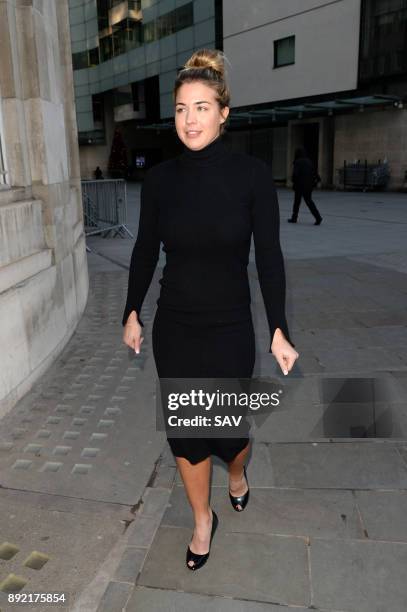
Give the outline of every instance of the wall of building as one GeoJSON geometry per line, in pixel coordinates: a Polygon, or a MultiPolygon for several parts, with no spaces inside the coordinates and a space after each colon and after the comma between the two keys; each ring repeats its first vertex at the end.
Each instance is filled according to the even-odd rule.
{"type": "Polygon", "coordinates": [[[80,173],[82,179],[93,179],[95,170],[98,165],[101,169],[105,178],[108,178],[108,166],[114,130],[114,114],[112,96],[107,94],[104,98],[103,113],[105,140],[103,144],[82,145],[79,149],[80,155],[80,173]]]}
{"type": "Polygon", "coordinates": [[[110,152],[111,147],[106,144],[104,145],[98,145],[86,146],[84,145],[80,147],[80,158],[81,178],[84,180],[91,180],[95,178],[94,174],[96,167],[100,167],[102,171],[104,178],[109,178],[108,171],[107,171],[110,152]]]}
{"type": "Polygon", "coordinates": [[[232,106],[257,104],[354,89],[357,85],[360,14],[360,0],[340,0],[336,2],[320,0],[258,0],[249,4],[244,0],[223,0],[224,35],[224,50],[231,64],[230,79],[233,97],[232,106]],[[295,34],[295,64],[274,69],[274,41],[295,34]]]}
{"type": "Polygon", "coordinates": [[[49,3],[45,0],[5,0],[0,3],[0,105],[3,123],[3,150],[7,168],[6,184],[0,191],[0,335],[3,349],[0,353],[0,414],[4,414],[27,392],[35,381],[48,367],[70,338],[85,307],[88,291],[88,277],[82,211],[76,119],[75,114],[67,0],[49,3]]]}
{"type": "Polygon", "coordinates": [[[365,159],[370,163],[375,163],[379,160],[388,159],[391,173],[389,188],[397,190],[402,188],[405,182],[405,174],[407,170],[407,110],[391,109],[386,110],[365,112],[335,117],[334,161],[334,183],[338,187],[338,178],[337,169],[343,166],[344,160],[351,162],[365,159]]]}

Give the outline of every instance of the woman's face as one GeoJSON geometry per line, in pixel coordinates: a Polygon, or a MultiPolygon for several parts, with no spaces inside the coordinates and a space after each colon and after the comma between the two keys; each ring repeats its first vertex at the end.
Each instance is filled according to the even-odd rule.
{"type": "Polygon", "coordinates": [[[221,110],[219,104],[215,98],[215,91],[210,87],[202,82],[194,81],[195,82],[185,83],[178,89],[175,105],[175,124],[178,136],[183,143],[191,149],[198,150],[203,148],[219,136],[220,130],[220,126],[226,119],[229,113],[229,106],[221,110]]]}

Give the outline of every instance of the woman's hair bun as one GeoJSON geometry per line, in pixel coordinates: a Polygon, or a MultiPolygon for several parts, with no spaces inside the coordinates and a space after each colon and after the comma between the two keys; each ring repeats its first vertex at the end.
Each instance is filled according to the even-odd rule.
{"type": "Polygon", "coordinates": [[[204,48],[197,51],[192,55],[184,65],[185,69],[191,68],[200,69],[211,69],[219,75],[219,78],[224,78],[225,74],[224,55],[222,51],[204,48]]]}

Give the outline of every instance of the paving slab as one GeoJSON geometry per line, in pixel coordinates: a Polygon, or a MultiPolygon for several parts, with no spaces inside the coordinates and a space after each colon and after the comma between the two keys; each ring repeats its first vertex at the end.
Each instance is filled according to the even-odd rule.
{"type": "Polygon", "coordinates": [[[145,556],[145,551],[136,547],[126,547],[119,565],[114,576],[113,581],[124,582],[134,584],[143,564],[145,556]]]}
{"type": "Polygon", "coordinates": [[[310,553],[314,606],[345,610],[349,612],[401,612],[406,609],[407,593],[407,583],[405,577],[405,570],[407,562],[407,544],[356,540],[335,540],[311,539],[310,553]]]}
{"type": "Polygon", "coordinates": [[[389,269],[398,271],[402,273],[407,274],[407,251],[396,251],[381,254],[357,256],[352,257],[353,260],[371,264],[371,265],[378,266],[389,269]]]}
{"type": "Polygon", "coordinates": [[[219,525],[211,550],[211,563],[207,563],[199,572],[191,572],[185,565],[185,557],[187,546],[192,536],[190,528],[183,528],[160,526],[139,577],[138,584],[144,586],[233,597],[265,602],[307,606],[310,602],[310,594],[306,540],[302,538],[262,534],[232,533],[228,531],[228,525],[219,525]]]}
{"type": "MultiPolygon", "coordinates": [[[[217,513],[220,521],[230,532],[301,536],[314,536],[338,538],[355,538],[364,537],[363,526],[360,520],[358,507],[351,491],[338,491],[268,488],[254,487],[250,485],[250,512],[237,513],[233,509],[229,500],[227,487],[212,486],[211,505],[217,513]]],[[[172,492],[167,509],[162,520],[163,525],[175,527],[188,527],[193,530],[194,523],[192,512],[183,486],[175,486],[172,492]]]]}
{"type": "Polygon", "coordinates": [[[375,540],[381,540],[389,542],[407,542],[407,491],[355,491],[355,498],[361,515],[361,519],[370,539],[375,540]]]}
{"type": "MultiPolygon", "coordinates": [[[[93,332],[82,318],[77,331],[66,349],[44,376],[31,394],[3,419],[1,432],[0,479],[3,487],[44,492],[81,498],[129,504],[135,504],[140,497],[165,440],[164,433],[155,431],[154,393],[156,373],[148,342],[140,359],[133,356],[123,344],[121,327],[118,323],[118,299],[123,292],[121,278],[112,273],[98,274],[91,288],[92,293],[84,318],[91,319],[95,313],[103,321],[97,325],[99,335],[101,323],[106,326],[103,336],[95,341],[93,332]],[[114,310],[110,311],[106,302],[98,303],[97,298],[104,285],[99,276],[104,276],[111,295],[116,298],[114,310]]],[[[152,307],[147,304],[143,312],[151,317],[152,307]]]]}
{"type": "Polygon", "coordinates": [[[100,612],[110,612],[123,610],[132,592],[132,583],[114,582],[112,580],[109,584],[97,609],[100,612]]]}
{"type": "MultiPolygon", "coordinates": [[[[0,583],[15,575],[24,581],[24,592],[57,593],[64,593],[71,606],[79,593],[93,576],[95,563],[106,556],[116,541],[125,530],[125,521],[128,517],[128,508],[117,504],[106,504],[66,498],[61,496],[2,489],[0,499],[0,583]],[[44,561],[38,565],[26,565],[30,555],[44,561]],[[5,554],[7,550],[11,550],[11,556],[5,554]]],[[[7,593],[0,590],[0,608],[8,612],[14,606],[7,605],[7,593]]],[[[31,605],[30,610],[51,609],[48,607],[31,605]]],[[[53,609],[67,609],[67,607],[55,605],[53,609]]]]}
{"type": "MultiPolygon", "coordinates": [[[[140,548],[149,548],[155,535],[155,533],[159,526],[161,519],[161,515],[157,516],[150,516],[152,515],[142,516],[139,515],[135,520],[131,534],[129,536],[128,545],[140,548]]],[[[165,503],[167,503],[167,499],[165,499],[165,503]]]]}
{"type": "Polygon", "coordinates": [[[274,481],[275,486],[310,488],[380,489],[407,489],[407,468],[394,445],[377,441],[371,442],[361,442],[284,444],[272,444],[268,446],[273,467],[274,481]]]}
{"type": "Polygon", "coordinates": [[[263,424],[258,417],[253,422],[250,432],[256,443],[267,442],[280,442],[295,441],[299,442],[324,438],[327,438],[324,426],[324,416],[326,412],[326,408],[320,404],[314,403],[308,400],[303,400],[302,405],[289,402],[280,410],[275,410],[267,416],[266,414],[263,424]]]}
{"type": "Polygon", "coordinates": [[[140,587],[136,587],[131,597],[126,606],[126,612],[137,612],[144,610],[151,612],[291,612],[306,612],[310,608],[285,606],[253,602],[246,600],[240,600],[234,597],[232,598],[209,596],[152,588],[140,587]]]}
{"type": "Polygon", "coordinates": [[[332,404],[321,407],[323,414],[323,421],[320,425],[319,430],[323,430],[322,438],[331,440],[336,438],[373,439],[405,439],[407,432],[405,421],[405,408],[403,404],[392,403],[370,404],[369,402],[361,403],[354,402],[347,404],[332,404]]]}
{"type": "Polygon", "coordinates": [[[373,352],[370,347],[360,349],[340,349],[332,348],[328,350],[319,349],[318,354],[318,359],[321,365],[321,371],[325,373],[330,372],[337,372],[353,374],[354,372],[373,371],[381,372],[390,369],[404,369],[405,365],[403,359],[396,353],[388,351],[380,347],[376,347],[373,352]]]}

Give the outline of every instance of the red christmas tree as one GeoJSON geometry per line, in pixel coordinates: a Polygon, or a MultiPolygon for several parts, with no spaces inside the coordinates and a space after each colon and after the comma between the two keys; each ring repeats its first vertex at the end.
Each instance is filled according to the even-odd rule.
{"type": "Polygon", "coordinates": [[[109,172],[112,178],[125,178],[128,170],[127,149],[121,133],[117,127],[114,133],[108,167],[109,172]]]}

